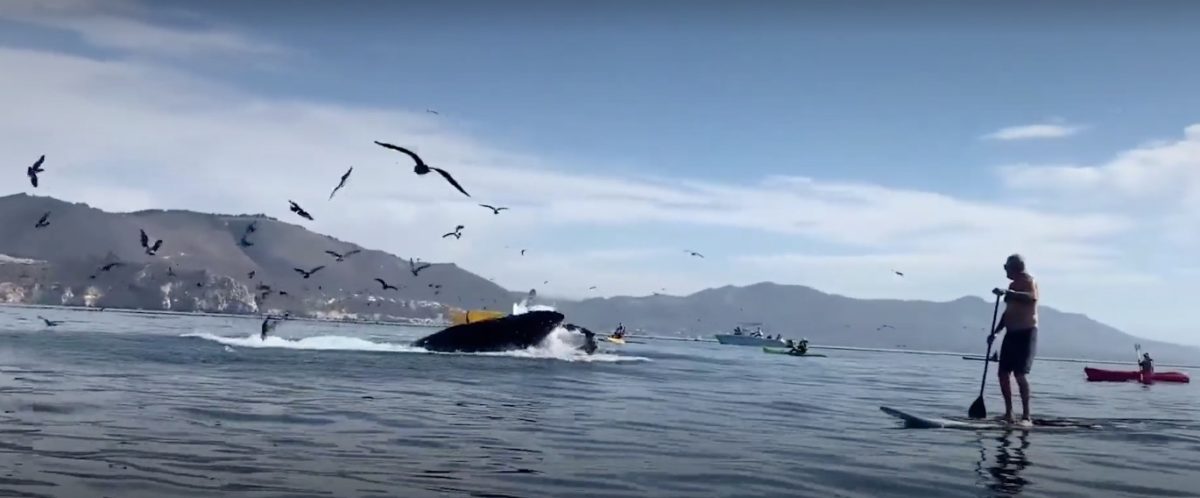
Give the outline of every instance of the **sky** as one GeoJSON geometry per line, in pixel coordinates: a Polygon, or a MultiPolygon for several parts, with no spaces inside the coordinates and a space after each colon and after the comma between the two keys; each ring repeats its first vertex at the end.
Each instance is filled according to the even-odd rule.
{"type": "Polygon", "coordinates": [[[1193,62],[1200,42],[1200,5],[1178,2],[907,2],[514,1],[506,2],[5,0],[0,5],[0,149],[10,172],[0,177],[0,194],[37,193],[117,211],[170,208],[226,213],[263,213],[374,249],[460,266],[509,287],[565,297],[691,293],[703,288],[771,281],[861,298],[950,300],[1007,284],[1001,267],[1008,253],[1022,253],[1039,281],[1044,305],[1090,316],[1139,336],[1200,345],[1190,314],[1200,267],[1200,66],[1193,62]],[[411,147],[431,165],[448,169],[473,196],[467,199],[434,175],[417,177],[406,157],[373,145],[375,140],[411,147]],[[48,156],[40,189],[30,188],[23,169],[41,154],[48,156]],[[289,198],[313,213],[313,223],[287,212],[289,198]],[[330,201],[327,194],[351,165],[349,185],[330,201]],[[440,237],[458,224],[466,225],[462,239],[440,237]],[[496,216],[479,202],[511,207],[496,216]]]}

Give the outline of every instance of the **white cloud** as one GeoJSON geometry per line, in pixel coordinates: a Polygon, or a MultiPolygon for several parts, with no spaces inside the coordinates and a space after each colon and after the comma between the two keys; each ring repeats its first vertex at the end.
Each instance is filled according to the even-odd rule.
{"type": "Polygon", "coordinates": [[[128,1],[50,0],[8,0],[0,5],[0,19],[18,22],[76,33],[84,42],[96,47],[118,50],[129,54],[167,56],[191,56],[204,54],[227,55],[277,55],[285,52],[277,45],[261,40],[252,39],[235,31],[211,26],[187,28],[158,26],[148,19],[153,15],[172,14],[177,17],[193,17],[185,12],[154,9],[128,1]]]}
{"type": "Polygon", "coordinates": [[[1068,165],[1016,165],[1001,168],[1002,177],[1009,186],[1023,189],[1070,193],[1084,193],[1095,200],[1096,196],[1121,202],[1132,200],[1150,200],[1167,203],[1173,207],[1185,207],[1200,212],[1200,123],[1185,127],[1182,138],[1170,141],[1158,141],[1121,152],[1107,162],[1091,166],[1068,165]]]}
{"type": "Polygon", "coordinates": [[[1039,123],[1006,127],[985,135],[981,138],[988,140],[1009,141],[1062,138],[1075,135],[1083,130],[1083,126],[1076,126],[1052,123],[1039,123]]]}

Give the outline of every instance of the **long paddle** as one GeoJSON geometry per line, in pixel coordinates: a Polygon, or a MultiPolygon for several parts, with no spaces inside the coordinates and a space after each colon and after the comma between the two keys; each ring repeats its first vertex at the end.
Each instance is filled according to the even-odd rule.
{"type": "MultiPolygon", "coordinates": [[[[979,397],[975,401],[970,407],[968,413],[969,418],[980,419],[986,418],[986,408],[983,395],[986,384],[988,369],[990,362],[991,350],[994,339],[988,341],[987,352],[985,356],[983,376],[981,380],[981,384],[979,397]]],[[[1004,292],[994,292],[996,296],[991,328],[989,330],[990,337],[994,336],[999,305],[1004,292]]]]}

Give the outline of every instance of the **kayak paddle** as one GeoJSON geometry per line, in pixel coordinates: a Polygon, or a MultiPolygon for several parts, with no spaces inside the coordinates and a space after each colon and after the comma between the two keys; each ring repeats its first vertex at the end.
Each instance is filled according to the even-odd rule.
{"type": "Polygon", "coordinates": [[[969,418],[980,419],[986,418],[986,408],[983,395],[987,377],[988,369],[990,362],[992,345],[994,341],[995,329],[999,306],[1003,293],[993,291],[996,295],[991,328],[989,330],[990,338],[985,356],[983,377],[982,377],[979,397],[975,401],[970,407],[968,413],[969,418]]]}

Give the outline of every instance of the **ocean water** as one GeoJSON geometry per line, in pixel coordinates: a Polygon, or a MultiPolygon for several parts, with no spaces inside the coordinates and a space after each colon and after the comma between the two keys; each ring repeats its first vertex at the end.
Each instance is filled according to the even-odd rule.
{"type": "MultiPolygon", "coordinates": [[[[1033,376],[1036,415],[1093,419],[1099,429],[995,430],[907,429],[878,409],[882,404],[935,416],[962,416],[976,395],[983,363],[947,357],[828,350],[828,359],[762,354],[759,348],[665,341],[602,346],[603,354],[583,358],[557,338],[538,350],[492,355],[429,354],[403,344],[436,330],[288,321],[266,341],[259,341],[257,320],[0,307],[0,496],[131,497],[205,496],[304,497],[477,496],[481,497],[880,496],[1200,496],[1200,393],[1194,385],[1088,384],[1078,364],[1038,363],[1033,376]],[[36,314],[67,323],[46,329],[36,314]]],[[[994,381],[988,384],[987,406],[993,415],[1002,407],[994,381]]]]}

